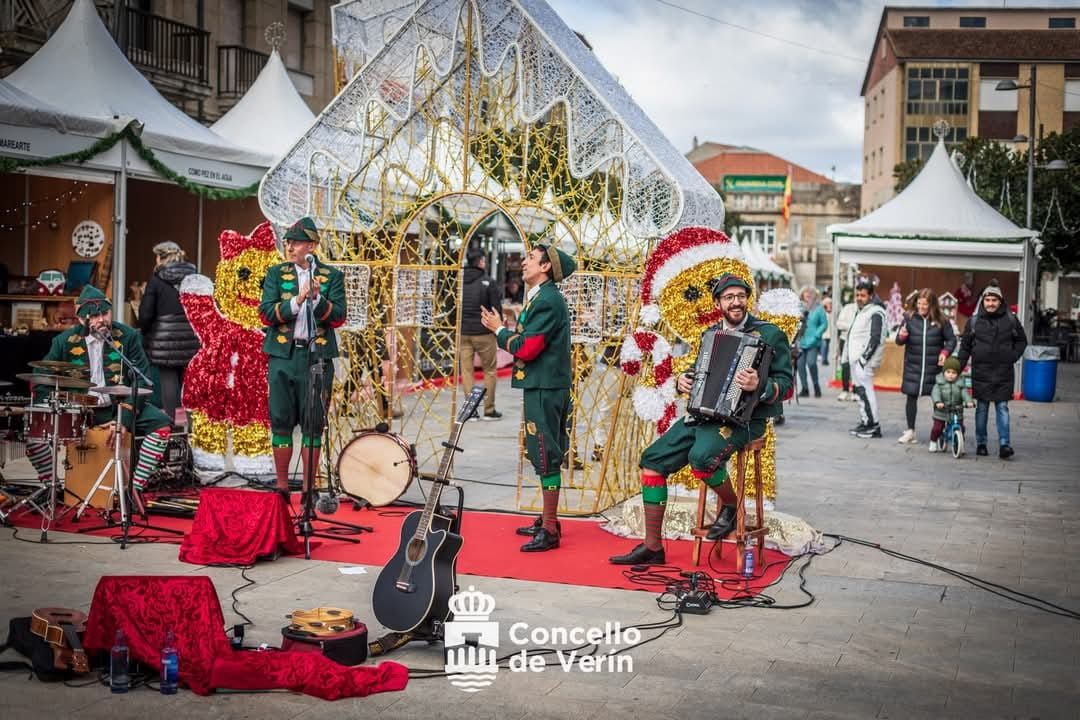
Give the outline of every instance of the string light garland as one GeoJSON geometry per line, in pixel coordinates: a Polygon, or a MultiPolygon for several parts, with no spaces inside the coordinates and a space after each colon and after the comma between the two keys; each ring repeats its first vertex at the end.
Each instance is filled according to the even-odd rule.
{"type": "Polygon", "coordinates": [[[63,200],[70,197],[70,204],[76,203],[82,196],[89,184],[85,183],[79,183],[77,187],[62,193],[50,199],[24,202],[21,207],[17,207],[0,210],[0,215],[23,211],[36,205],[43,205],[49,202],[59,202],[58,206],[54,208],[45,215],[29,223],[22,223],[10,224],[0,223],[0,232],[11,232],[25,228],[29,225],[30,229],[34,230],[43,225],[47,224],[61,212],[64,208],[63,200]]]}

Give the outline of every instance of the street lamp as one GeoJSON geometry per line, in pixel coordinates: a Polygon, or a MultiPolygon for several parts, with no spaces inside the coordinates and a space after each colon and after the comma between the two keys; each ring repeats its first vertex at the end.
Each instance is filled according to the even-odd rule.
{"type": "Polygon", "coordinates": [[[1032,213],[1034,162],[1035,115],[1036,103],[1037,65],[1031,62],[1029,85],[1020,85],[1011,79],[1000,81],[994,88],[999,91],[1013,91],[1025,88],[1029,89],[1029,120],[1028,151],[1026,207],[1026,227],[1032,230],[1032,213]]]}

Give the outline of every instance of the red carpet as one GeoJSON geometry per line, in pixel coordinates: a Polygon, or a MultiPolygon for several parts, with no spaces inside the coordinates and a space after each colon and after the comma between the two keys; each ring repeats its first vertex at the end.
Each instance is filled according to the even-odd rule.
{"type": "MultiPolygon", "coordinates": [[[[562,518],[561,548],[544,553],[521,553],[518,547],[529,540],[514,533],[515,528],[529,524],[532,518],[514,514],[466,511],[462,523],[464,545],[457,566],[459,574],[610,588],[660,590],[632,582],[624,574],[628,567],[611,565],[606,558],[629,551],[639,541],[619,537],[602,530],[599,521],[562,518]]],[[[403,518],[413,508],[384,508],[353,511],[350,504],[345,504],[332,518],[374,528],[374,532],[361,534],[359,544],[320,538],[312,540],[312,559],[376,566],[382,566],[397,550],[403,518]]],[[[701,567],[691,566],[691,541],[666,541],[666,551],[669,567],[687,571],[701,570],[718,579],[729,580],[726,594],[717,583],[718,594],[727,597],[744,590],[735,573],[735,546],[726,542],[722,560],[713,554],[711,568],[705,556],[711,544],[704,545],[701,567]]],[[[786,565],[787,556],[769,549],[766,553],[765,574],[759,567],[749,589],[761,588],[776,580],[786,565]]],[[[78,524],[62,521],[53,526],[55,531],[74,532],[98,523],[98,516],[87,514],[78,524]]],[[[151,524],[188,531],[192,520],[151,515],[151,524]]],[[[155,537],[158,541],[180,543],[181,536],[162,535],[150,530],[132,529],[132,537],[155,537]]],[[[22,528],[40,527],[40,517],[21,513],[12,520],[22,528]]],[[[119,535],[118,528],[95,531],[93,535],[119,535]]],[[[294,509],[298,506],[299,496],[294,494],[294,509]]]]}

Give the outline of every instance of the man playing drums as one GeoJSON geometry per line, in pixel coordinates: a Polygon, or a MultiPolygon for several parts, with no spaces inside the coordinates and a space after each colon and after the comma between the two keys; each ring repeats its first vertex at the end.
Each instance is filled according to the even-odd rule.
{"type": "MultiPolygon", "coordinates": [[[[92,386],[131,384],[133,373],[121,359],[121,353],[145,375],[150,376],[151,368],[143,349],[140,333],[136,329],[112,320],[111,304],[104,294],[95,287],[86,285],[76,302],[77,314],[81,322],[55,337],[44,360],[67,362],[88,369],[92,386]]],[[[145,400],[138,400],[135,421],[135,433],[143,437],[132,479],[132,488],[141,492],[163,458],[173,424],[160,408],[145,400]]],[[[27,441],[27,455],[42,482],[48,484],[52,482],[52,447],[46,438],[34,438],[27,441]]],[[[110,395],[91,393],[98,403],[90,409],[92,426],[107,425],[115,420],[115,407],[110,395]]],[[[34,387],[35,400],[43,402],[46,384],[39,384],[34,387]]],[[[125,428],[129,426],[131,418],[126,404],[121,414],[121,421],[125,428]]]]}

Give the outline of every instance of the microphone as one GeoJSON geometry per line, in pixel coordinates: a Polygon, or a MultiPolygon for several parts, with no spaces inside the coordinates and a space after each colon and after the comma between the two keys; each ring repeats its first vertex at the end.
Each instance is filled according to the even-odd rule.
{"type": "Polygon", "coordinates": [[[320,492],[316,504],[316,511],[322,514],[333,514],[339,509],[339,499],[335,496],[326,492],[320,492]]]}
{"type": "Polygon", "coordinates": [[[304,259],[306,264],[308,264],[313,270],[317,264],[316,257],[312,253],[306,254],[304,259]]]}
{"type": "Polygon", "coordinates": [[[108,342],[109,334],[106,329],[107,328],[99,327],[91,331],[92,335],[103,342],[108,342]]]}

